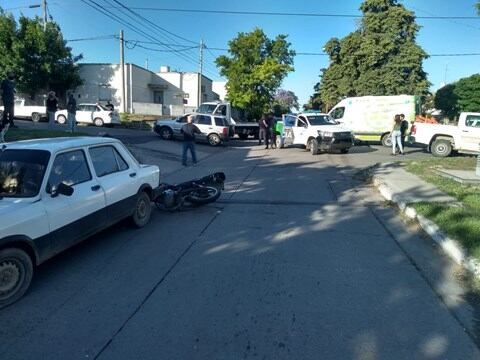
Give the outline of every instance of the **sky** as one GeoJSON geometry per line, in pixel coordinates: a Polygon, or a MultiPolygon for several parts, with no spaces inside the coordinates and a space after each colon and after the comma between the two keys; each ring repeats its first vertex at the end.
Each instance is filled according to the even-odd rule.
{"type": "MultiPolygon", "coordinates": [[[[155,51],[139,47],[141,46],[159,49],[158,45],[151,44],[135,45],[135,40],[152,41],[117,23],[113,18],[100,13],[78,0],[47,0],[49,13],[60,26],[66,40],[70,40],[118,34],[120,29],[124,29],[128,47],[125,51],[125,61],[148,67],[151,71],[158,71],[161,65],[169,65],[173,70],[188,71],[198,71],[199,48],[193,48],[202,38],[207,48],[204,52],[205,75],[214,80],[222,80],[214,63],[215,57],[226,53],[209,48],[228,48],[228,42],[240,32],[248,32],[257,27],[262,28],[270,38],[279,34],[287,34],[294,50],[298,52],[322,52],[323,45],[332,37],[342,38],[355,29],[357,20],[353,18],[214,14],[144,10],[135,10],[155,24],[182,38],[176,37],[152,27],[144,29],[155,41],[184,46],[169,48],[182,49],[179,53],[155,51]]],[[[192,0],[118,0],[127,6],[161,8],[302,13],[320,13],[360,15],[359,7],[362,0],[297,0],[293,1],[279,0],[249,0],[237,1],[213,0],[200,2],[192,0]]],[[[421,27],[417,40],[428,54],[480,53],[480,17],[471,20],[431,19],[416,19],[421,27]]],[[[435,91],[443,85],[480,72],[480,56],[460,56],[438,57],[428,58],[424,63],[424,68],[432,85],[431,91],[435,91]]],[[[328,66],[328,57],[297,55],[295,59],[295,71],[289,74],[281,87],[295,92],[301,104],[305,103],[313,92],[313,87],[319,80],[320,69],[328,66]]],[[[474,0],[403,0],[402,4],[420,16],[475,16],[474,0]]],[[[74,54],[84,54],[83,62],[106,63],[119,63],[119,40],[112,39],[69,42],[74,54]]],[[[0,6],[18,16],[22,13],[27,16],[41,15],[41,9],[13,9],[38,3],[42,0],[0,0],[0,6]]],[[[119,14],[119,10],[108,6],[114,0],[94,0],[109,10],[110,15],[119,14]]],[[[142,22],[130,14],[127,21],[136,26],[141,26],[142,22]]]]}

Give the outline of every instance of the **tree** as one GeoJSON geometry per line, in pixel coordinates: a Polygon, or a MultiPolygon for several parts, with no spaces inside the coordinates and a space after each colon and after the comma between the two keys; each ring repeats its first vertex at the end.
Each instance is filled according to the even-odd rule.
{"type": "Polygon", "coordinates": [[[325,44],[324,48],[330,59],[330,63],[327,68],[321,70],[321,79],[319,87],[322,100],[329,109],[344,97],[372,95],[396,95],[400,94],[427,95],[430,84],[427,80],[427,76],[422,67],[423,61],[428,56],[416,42],[416,36],[420,27],[416,24],[414,13],[408,10],[396,0],[365,0],[360,6],[363,16],[360,22],[359,28],[342,39],[332,38],[325,44]]]}
{"type": "Polygon", "coordinates": [[[293,91],[286,90],[282,89],[278,89],[274,96],[273,105],[273,109],[275,116],[280,116],[283,114],[288,113],[292,111],[292,109],[298,110],[299,108],[298,98],[293,91]]]}
{"type": "Polygon", "coordinates": [[[454,92],[458,100],[458,107],[461,112],[480,112],[480,74],[476,74],[469,77],[460,79],[455,85],[454,92]]]}
{"type": "Polygon", "coordinates": [[[239,33],[237,37],[229,42],[229,56],[221,56],[216,59],[216,63],[220,70],[220,75],[227,77],[227,93],[232,105],[244,110],[249,118],[259,118],[263,112],[270,110],[275,93],[288,73],[293,71],[293,60],[295,53],[290,48],[290,43],[286,41],[287,35],[279,35],[274,39],[269,39],[261,29],[258,28],[248,33],[239,33]]]}
{"type": "Polygon", "coordinates": [[[480,74],[476,74],[469,77],[460,79],[455,83],[447,85],[438,90],[435,96],[435,107],[443,111],[448,118],[453,118],[461,112],[480,112],[480,74]]]}
{"type": "Polygon", "coordinates": [[[317,83],[314,87],[314,94],[311,95],[307,103],[303,106],[304,110],[313,110],[322,111],[324,107],[321,96],[320,91],[320,83],[317,83]]]}
{"type": "Polygon", "coordinates": [[[39,93],[44,91],[53,90],[60,96],[64,96],[67,90],[75,88],[81,84],[81,80],[76,62],[82,59],[81,55],[76,57],[72,55],[71,48],[67,46],[60,29],[56,23],[50,21],[44,31],[42,20],[38,17],[31,19],[24,16],[19,17],[18,26],[13,17],[2,12],[0,16],[0,62],[0,74],[4,76],[7,71],[12,70],[17,74],[17,89],[33,98],[39,93]]]}
{"type": "Polygon", "coordinates": [[[449,118],[455,117],[458,113],[458,99],[455,93],[455,84],[449,84],[439,89],[436,93],[434,101],[435,108],[441,110],[449,118]]]}
{"type": "Polygon", "coordinates": [[[480,2],[479,0],[476,4],[477,11],[480,16],[480,2]]]}

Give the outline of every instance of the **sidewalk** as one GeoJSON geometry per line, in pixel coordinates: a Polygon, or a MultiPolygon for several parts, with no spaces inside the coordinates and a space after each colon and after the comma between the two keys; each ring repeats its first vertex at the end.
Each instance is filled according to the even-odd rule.
{"type": "Polygon", "coordinates": [[[386,163],[379,164],[369,170],[373,183],[383,197],[388,201],[392,201],[400,210],[404,214],[409,218],[417,221],[421,228],[439,245],[442,250],[458,264],[465,268],[480,279],[480,263],[474,258],[469,256],[461,244],[456,240],[449,237],[441,231],[437,224],[421,215],[412,207],[408,204],[424,202],[433,203],[447,203],[453,206],[463,206],[457,200],[441,191],[433,185],[406,171],[398,163],[386,163]]]}

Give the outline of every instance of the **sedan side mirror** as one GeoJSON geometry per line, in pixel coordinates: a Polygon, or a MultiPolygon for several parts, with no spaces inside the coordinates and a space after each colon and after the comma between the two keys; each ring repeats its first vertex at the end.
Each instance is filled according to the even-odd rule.
{"type": "Polygon", "coordinates": [[[71,186],[67,185],[63,183],[60,183],[52,193],[52,197],[57,197],[58,195],[71,196],[74,192],[74,188],[71,186]]]}

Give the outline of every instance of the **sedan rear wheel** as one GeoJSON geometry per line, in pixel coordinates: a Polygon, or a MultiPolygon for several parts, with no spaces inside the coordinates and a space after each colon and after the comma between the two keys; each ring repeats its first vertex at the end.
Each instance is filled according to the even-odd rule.
{"type": "Polygon", "coordinates": [[[0,251],[0,308],[10,305],[22,297],[29,287],[33,276],[33,264],[31,259],[25,251],[17,248],[8,248],[0,251]]]}
{"type": "Polygon", "coordinates": [[[59,115],[57,118],[57,123],[62,125],[66,123],[66,117],[63,115],[59,115]]]}
{"type": "Polygon", "coordinates": [[[104,124],[104,123],[103,119],[99,118],[95,118],[94,121],[94,125],[98,127],[102,127],[104,124]]]}

